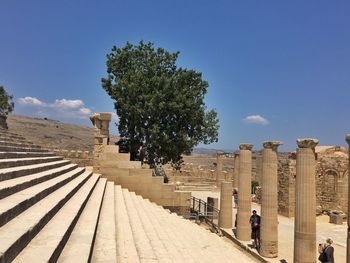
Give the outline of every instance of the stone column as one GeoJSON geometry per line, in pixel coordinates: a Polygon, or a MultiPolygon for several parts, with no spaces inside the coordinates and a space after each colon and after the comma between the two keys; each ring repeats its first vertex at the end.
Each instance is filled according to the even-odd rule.
{"type": "Polygon", "coordinates": [[[222,170],[223,164],[222,157],[222,153],[217,153],[217,157],[216,174],[216,183],[219,188],[222,178],[222,170]]]}
{"type": "Polygon", "coordinates": [[[89,117],[94,126],[94,144],[93,165],[93,171],[95,172],[99,172],[100,168],[99,158],[105,147],[109,142],[109,123],[111,120],[111,113],[95,113],[89,117]]]}
{"type": "Polygon", "coordinates": [[[234,153],[234,168],[233,183],[232,185],[233,189],[238,189],[239,170],[239,153],[234,153]]]}
{"type": "Polygon", "coordinates": [[[260,253],[263,257],[273,258],[278,256],[278,196],[277,187],[278,183],[277,176],[278,159],[277,154],[277,147],[283,143],[277,141],[263,142],[262,165],[261,188],[262,192],[261,215],[261,228],[260,226],[261,244],[260,253]]]}
{"type": "Polygon", "coordinates": [[[316,163],[314,150],[319,140],[306,138],[308,139],[297,139],[297,144],[299,148],[297,149],[296,172],[296,201],[295,212],[294,235],[294,262],[297,263],[303,262],[307,263],[316,262],[316,196],[315,173],[316,163]]]}
{"type": "Polygon", "coordinates": [[[349,181],[350,173],[350,135],[349,133],[346,137],[346,140],[349,146],[349,151],[348,176],[348,198],[347,221],[347,244],[346,261],[348,263],[350,263],[350,215],[349,217],[350,211],[350,179],[349,181]]]}
{"type": "Polygon", "coordinates": [[[221,182],[220,203],[220,211],[219,226],[222,228],[232,228],[232,183],[230,182],[221,182]]]}
{"type": "Polygon", "coordinates": [[[239,171],[238,190],[238,198],[237,221],[237,239],[244,241],[251,241],[251,227],[249,221],[251,214],[251,187],[252,165],[252,152],[253,144],[240,144],[239,171]]]}

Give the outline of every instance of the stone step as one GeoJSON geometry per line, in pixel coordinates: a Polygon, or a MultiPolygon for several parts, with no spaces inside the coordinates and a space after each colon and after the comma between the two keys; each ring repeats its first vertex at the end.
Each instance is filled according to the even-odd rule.
{"type": "MultiPolygon", "coordinates": [[[[11,262],[21,251],[25,246],[29,251],[30,249],[27,245],[40,231],[60,209],[84,184],[91,176],[92,172],[85,172],[73,180],[37,203],[0,228],[0,235],[1,239],[0,246],[0,262],[11,262]]],[[[38,261],[32,261],[28,259],[22,262],[40,262],[38,261]]],[[[60,229],[57,229],[56,234],[60,233],[60,229]]],[[[69,211],[64,217],[68,217],[69,211]]],[[[47,245],[46,242],[43,243],[47,245]]]]}
{"type": "Polygon", "coordinates": [[[150,262],[157,262],[157,257],[150,243],[150,240],[145,232],[139,216],[133,203],[130,195],[135,194],[130,192],[126,189],[122,189],[125,204],[132,232],[135,245],[139,258],[141,262],[145,261],[150,262]]]}
{"type": "Polygon", "coordinates": [[[1,144],[0,145],[0,151],[3,152],[47,152],[50,150],[39,148],[24,147],[10,146],[5,146],[1,144]]]}
{"type": "Polygon", "coordinates": [[[64,185],[84,172],[85,168],[77,168],[62,175],[36,185],[16,193],[5,198],[1,200],[0,205],[0,226],[2,226],[31,206],[44,198],[51,193],[64,185]]]}
{"type": "Polygon", "coordinates": [[[91,262],[96,263],[116,263],[116,238],[115,215],[115,199],[114,182],[107,182],[106,188],[104,196],[99,220],[98,224],[91,262]]]}
{"type": "Polygon", "coordinates": [[[56,154],[52,152],[0,152],[0,159],[4,159],[21,158],[27,158],[40,157],[44,157],[55,156],[56,154]]]}
{"type": "Polygon", "coordinates": [[[140,262],[136,248],[135,243],[130,224],[124,200],[122,189],[120,185],[115,185],[115,207],[116,217],[115,221],[116,227],[116,244],[117,258],[117,262],[133,262],[137,263],[140,262]]]}
{"type": "Polygon", "coordinates": [[[190,221],[180,217],[175,214],[171,214],[172,220],[175,224],[174,227],[176,232],[176,228],[180,228],[182,233],[183,241],[186,245],[186,250],[193,253],[193,255],[196,255],[196,258],[201,258],[205,260],[203,261],[209,263],[215,261],[221,262],[222,261],[227,261],[236,260],[233,258],[227,257],[228,254],[224,251],[228,248],[223,249],[223,240],[218,237],[217,235],[206,230],[194,223],[190,221]],[[227,254],[226,256],[223,255],[227,254]]]}
{"type": "MultiPolygon", "coordinates": [[[[171,238],[170,242],[174,242],[174,243],[179,250],[183,251],[184,254],[191,257],[191,260],[187,259],[189,261],[197,261],[197,259],[201,259],[201,262],[222,262],[217,258],[213,257],[211,253],[216,253],[207,249],[208,244],[199,239],[203,238],[195,232],[196,228],[201,228],[195,224],[190,221],[178,216],[174,213],[159,213],[158,219],[163,228],[168,228],[171,234],[170,233],[171,238]]],[[[152,204],[158,211],[162,212],[164,209],[156,205],[152,204]]],[[[201,229],[205,232],[207,230],[201,229]]]]}
{"type": "MultiPolygon", "coordinates": [[[[89,179],[79,190],[56,214],[45,226],[31,241],[15,259],[13,262],[56,262],[76,225],[76,224],[84,209],[99,180],[99,176],[93,174],[89,179]]],[[[89,262],[82,259],[77,261],[67,261],[70,262],[89,262]]]]}
{"type": "Polygon", "coordinates": [[[0,134],[0,140],[3,141],[14,141],[25,142],[27,141],[24,137],[20,136],[9,135],[5,134],[0,134]]]}
{"type": "Polygon", "coordinates": [[[0,141],[0,145],[3,146],[5,146],[19,147],[28,148],[39,149],[42,147],[38,145],[36,145],[32,144],[34,143],[29,142],[25,142],[11,141],[0,141]]]}
{"type": "Polygon", "coordinates": [[[153,220],[153,223],[160,238],[164,245],[168,248],[169,254],[171,254],[175,262],[197,262],[195,256],[194,258],[192,252],[187,251],[186,248],[180,238],[178,238],[179,233],[179,229],[173,227],[173,225],[168,222],[172,218],[169,218],[169,212],[161,207],[155,204],[150,202],[149,200],[145,200],[143,208],[148,212],[149,217],[153,220]]]}
{"type": "Polygon", "coordinates": [[[130,196],[133,203],[135,209],[141,222],[143,228],[148,238],[153,251],[156,256],[157,260],[161,262],[173,262],[173,255],[171,255],[171,251],[168,251],[167,247],[165,246],[161,237],[150,217],[150,211],[144,211],[145,201],[142,199],[138,199],[135,193],[130,193],[130,196]]]}
{"type": "Polygon", "coordinates": [[[2,181],[0,183],[0,200],[10,195],[23,190],[34,185],[50,179],[73,170],[79,166],[76,164],[67,164],[67,165],[60,167],[41,172],[29,175],[8,180],[2,181]]]}
{"type": "Polygon", "coordinates": [[[46,157],[38,157],[28,158],[8,159],[0,159],[0,169],[6,168],[23,166],[28,165],[32,165],[36,164],[52,162],[56,161],[63,160],[63,157],[57,156],[50,156],[46,157]]]}
{"type": "Polygon", "coordinates": [[[70,236],[59,257],[57,262],[90,262],[92,254],[94,243],[94,239],[99,219],[100,213],[103,197],[105,190],[107,179],[103,178],[100,178],[84,209],[79,218],[70,236]]]}
{"type": "Polygon", "coordinates": [[[45,163],[29,165],[17,167],[6,168],[0,169],[0,181],[2,181],[12,179],[31,174],[41,172],[46,170],[55,168],[63,166],[68,164],[71,162],[68,160],[61,160],[59,161],[45,163]]]}
{"type": "Polygon", "coordinates": [[[0,128],[0,136],[11,137],[19,139],[24,139],[24,137],[18,134],[10,132],[7,130],[1,130],[0,128]]]}

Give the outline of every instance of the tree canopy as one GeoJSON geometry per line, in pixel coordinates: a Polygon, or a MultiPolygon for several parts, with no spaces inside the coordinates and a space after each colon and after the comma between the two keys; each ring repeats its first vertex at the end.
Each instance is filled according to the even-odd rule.
{"type": "Polygon", "coordinates": [[[7,115],[12,112],[14,108],[14,104],[12,100],[13,97],[7,93],[3,86],[0,86],[0,128],[8,129],[6,121],[7,117],[7,115]]]}
{"type": "Polygon", "coordinates": [[[202,79],[202,74],[194,70],[178,67],[176,63],[179,52],[171,53],[161,48],[155,48],[153,44],[141,41],[137,46],[128,42],[121,48],[114,46],[111,53],[107,55],[107,77],[102,79],[102,86],[114,101],[115,108],[119,118],[118,129],[122,140],[130,152],[132,160],[139,160],[147,162],[152,168],[156,164],[170,162],[178,168],[183,154],[189,154],[196,145],[200,143],[208,144],[217,141],[219,125],[216,110],[207,111],[203,100],[208,88],[208,83],[202,79]]]}

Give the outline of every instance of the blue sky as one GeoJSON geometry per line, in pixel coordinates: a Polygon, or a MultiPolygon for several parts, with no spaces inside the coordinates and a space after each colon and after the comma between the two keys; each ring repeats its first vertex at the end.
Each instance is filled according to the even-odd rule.
{"type": "Polygon", "coordinates": [[[128,41],[135,43],[141,40],[150,41],[172,52],[180,51],[179,66],[194,69],[203,73],[203,78],[209,82],[209,90],[205,100],[209,109],[214,108],[218,111],[220,122],[219,143],[206,146],[210,148],[236,149],[241,142],[254,143],[254,149],[261,149],[264,140],[281,140],[285,143],[280,150],[295,150],[297,137],[317,137],[322,145],[344,145],[345,134],[350,132],[350,28],[350,1],[309,0],[305,1],[245,1],[91,1],[68,0],[56,1],[29,1],[5,0],[0,2],[0,83],[14,96],[16,105],[15,113],[51,118],[91,126],[87,116],[94,111],[114,111],[113,102],[101,87],[101,78],[106,76],[106,57],[113,45],[122,46],[128,41]]]}

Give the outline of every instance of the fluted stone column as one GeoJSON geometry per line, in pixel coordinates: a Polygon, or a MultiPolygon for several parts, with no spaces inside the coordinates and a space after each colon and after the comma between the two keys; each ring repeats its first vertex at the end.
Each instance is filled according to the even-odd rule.
{"type": "Polygon", "coordinates": [[[219,187],[222,180],[222,170],[223,164],[222,155],[221,153],[217,153],[217,158],[216,175],[216,183],[218,187],[219,187]]]}
{"type": "Polygon", "coordinates": [[[278,161],[277,154],[277,147],[283,143],[277,141],[263,142],[262,165],[261,189],[262,191],[261,216],[261,224],[260,231],[261,243],[260,254],[265,257],[272,258],[278,256],[278,200],[277,183],[278,185],[277,176],[278,161]]]}
{"type": "Polygon", "coordinates": [[[249,220],[251,213],[251,187],[252,165],[252,152],[253,144],[240,144],[239,171],[239,176],[238,199],[237,222],[237,239],[244,241],[251,241],[251,229],[250,225],[249,220]]]}
{"type": "Polygon", "coordinates": [[[231,182],[221,182],[220,203],[220,219],[219,223],[220,227],[225,228],[232,228],[232,186],[231,182]]]}
{"type": "Polygon", "coordinates": [[[347,215],[348,213],[347,220],[347,248],[346,257],[347,263],[350,263],[350,215],[349,217],[350,211],[350,178],[349,180],[350,174],[350,135],[349,133],[346,137],[346,140],[349,146],[349,150],[348,171],[348,204],[347,215]]]}
{"type": "Polygon", "coordinates": [[[296,172],[296,198],[294,233],[294,263],[310,263],[316,262],[316,197],[315,174],[316,163],[314,149],[318,143],[317,139],[308,139],[297,139],[297,144],[299,148],[297,149],[296,172]]]}
{"type": "Polygon", "coordinates": [[[238,189],[239,172],[239,153],[235,153],[234,156],[234,172],[232,185],[233,189],[238,189]]]}

